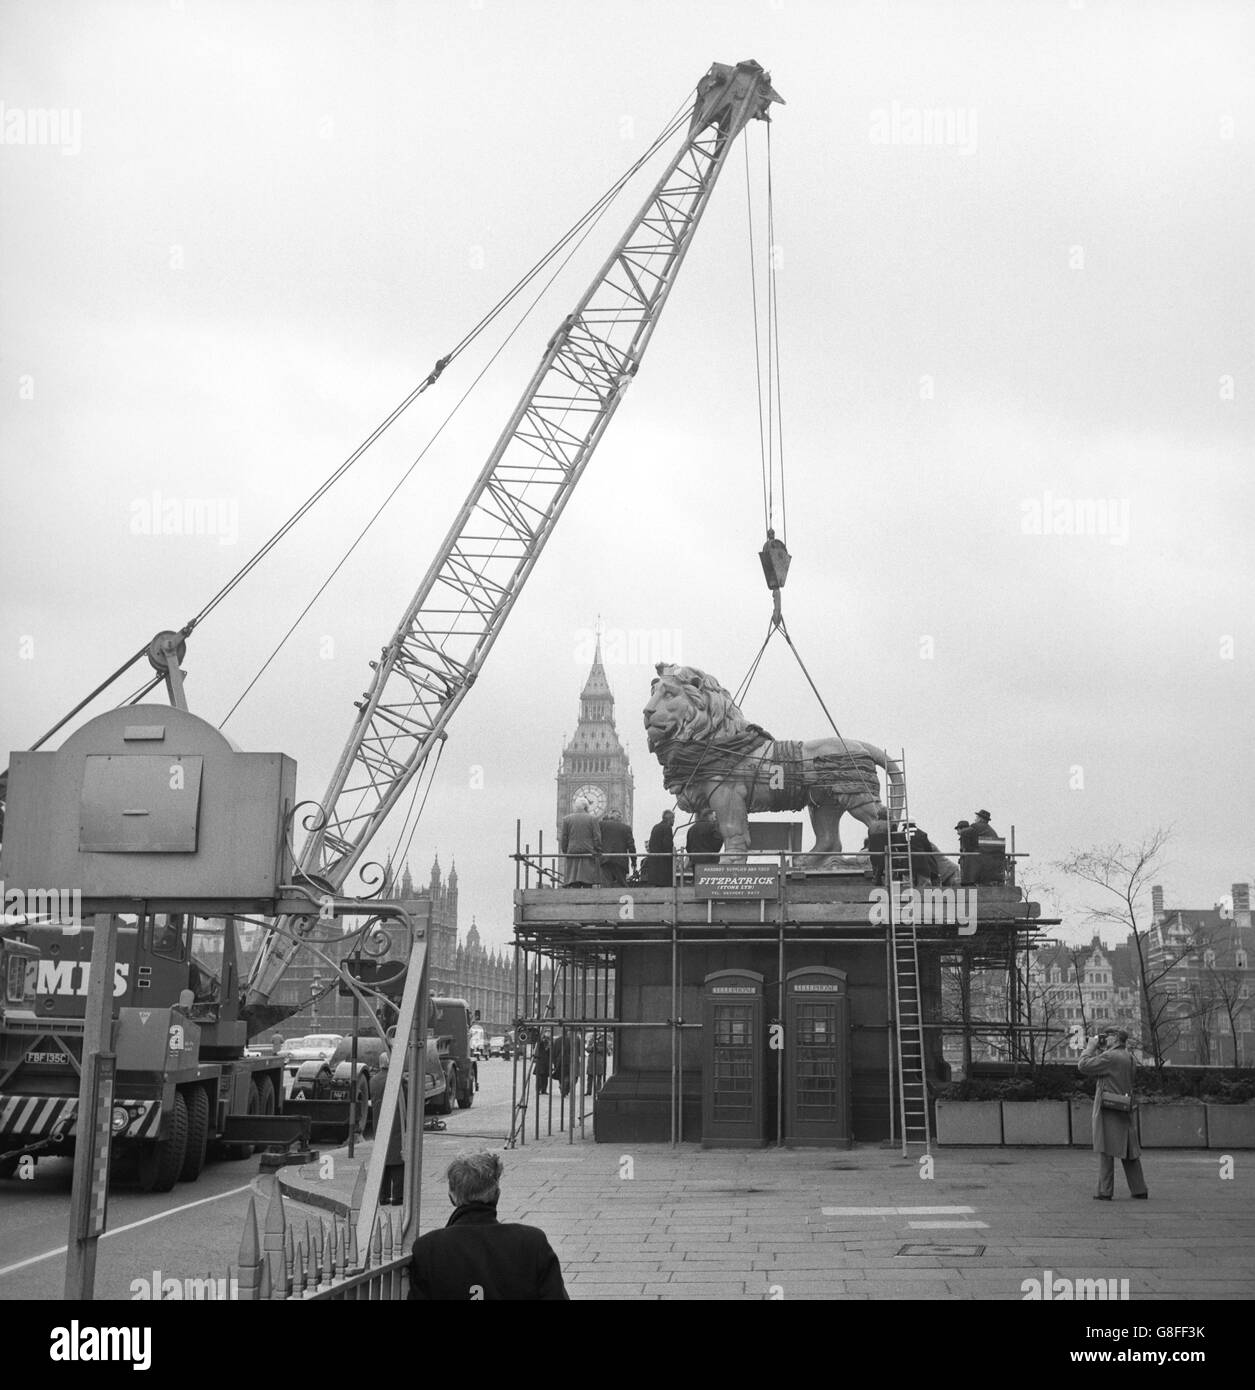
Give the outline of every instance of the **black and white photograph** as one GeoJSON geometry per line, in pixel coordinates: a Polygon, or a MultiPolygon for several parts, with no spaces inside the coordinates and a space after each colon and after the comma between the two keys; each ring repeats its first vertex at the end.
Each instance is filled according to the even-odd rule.
{"type": "MultiPolygon", "coordinates": [[[[1236,1313],[1255,1293],[1255,840],[1253,836],[1255,8],[1222,0],[6,0],[0,18],[0,1324],[34,1370],[75,1362],[172,1371],[197,1332],[195,1303],[391,1301],[858,1302],[947,1338],[962,1302],[1023,1304],[1008,1325],[1054,1371],[1085,1362],[1239,1364],[1236,1313]]],[[[256,1366],[279,1367],[284,1342],[325,1335],[347,1370],[364,1349],[354,1323],[277,1316],[256,1366]]]]}

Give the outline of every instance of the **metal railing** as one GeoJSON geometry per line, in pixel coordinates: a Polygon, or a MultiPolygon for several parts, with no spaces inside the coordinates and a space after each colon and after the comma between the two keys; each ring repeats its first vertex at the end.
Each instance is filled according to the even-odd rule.
{"type": "MultiPolygon", "coordinates": [[[[526,890],[564,887],[566,859],[592,859],[586,870],[596,881],[578,886],[589,888],[669,888],[694,883],[694,860],[683,847],[661,855],[645,852],[633,856],[637,871],[621,879],[608,870],[600,855],[564,855],[520,845],[511,857],[516,863],[516,888],[526,890]],[[655,883],[647,865],[663,869],[655,883]]],[[[743,853],[698,853],[696,862],[712,864],[776,864],[789,876],[820,872],[882,883],[873,870],[874,854],[866,849],[833,852],[772,849],[751,849],[743,853]]],[[[1016,859],[1030,857],[1014,850],[1014,836],[1003,849],[991,851],[936,850],[924,856],[916,851],[915,858],[947,860],[954,876],[948,873],[940,880],[956,887],[1016,886],[1016,859]]],[[[916,881],[931,881],[932,874],[921,872],[916,881]]]]}
{"type": "Polygon", "coordinates": [[[312,1222],[303,1216],[299,1233],[287,1209],[276,1178],[260,1235],[254,1199],[250,1197],[238,1259],[238,1298],[243,1301],[285,1301],[290,1300],[357,1301],[401,1300],[407,1298],[409,1255],[401,1242],[401,1208],[384,1208],[377,1211],[366,1250],[358,1252],[357,1224],[366,1182],[366,1167],[360,1166],[347,1213],[312,1222]]]}

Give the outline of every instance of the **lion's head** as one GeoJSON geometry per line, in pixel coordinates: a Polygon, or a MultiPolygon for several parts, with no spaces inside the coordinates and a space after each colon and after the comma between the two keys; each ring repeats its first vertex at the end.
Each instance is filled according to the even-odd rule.
{"type": "Polygon", "coordinates": [[[731,696],[715,678],[695,668],[659,663],[656,667],[659,676],[651,684],[651,698],[642,711],[650,750],[655,752],[660,745],[669,741],[717,741],[743,733],[748,723],[731,696]]]}

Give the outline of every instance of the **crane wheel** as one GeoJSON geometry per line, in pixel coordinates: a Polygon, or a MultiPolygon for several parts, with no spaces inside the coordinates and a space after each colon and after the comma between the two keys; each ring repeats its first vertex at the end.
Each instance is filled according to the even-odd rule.
{"type": "Polygon", "coordinates": [[[186,1150],[179,1176],[179,1181],[192,1182],[199,1177],[204,1165],[207,1151],[210,1115],[210,1104],[208,1092],[204,1086],[198,1085],[187,1088],[186,1093],[188,1112],[188,1134],[186,1150]]]}
{"type": "Polygon", "coordinates": [[[168,1136],[162,1140],[152,1141],[144,1145],[140,1152],[138,1164],[138,1182],[142,1191],[163,1193],[172,1190],[180,1175],[186,1157],[189,1126],[188,1105],[181,1091],[176,1091],[168,1136]]]}
{"type": "Polygon", "coordinates": [[[276,1112],[276,1092],[274,1083],[270,1076],[266,1075],[261,1077],[258,1083],[258,1094],[259,1102],[258,1113],[264,1116],[273,1116],[276,1112]]]}

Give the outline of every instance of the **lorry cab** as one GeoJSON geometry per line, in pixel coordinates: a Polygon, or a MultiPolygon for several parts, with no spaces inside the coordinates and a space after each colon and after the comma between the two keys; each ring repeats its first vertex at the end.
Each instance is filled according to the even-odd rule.
{"type": "Polygon", "coordinates": [[[470,1108],[478,1087],[478,1062],[472,1051],[471,1035],[475,1022],[470,1005],[465,999],[433,996],[431,1002],[434,1012],[434,1018],[430,1030],[436,1034],[442,1055],[446,1055],[451,1063],[449,1081],[451,1091],[456,1095],[458,1107],[462,1109],[470,1108]]]}

